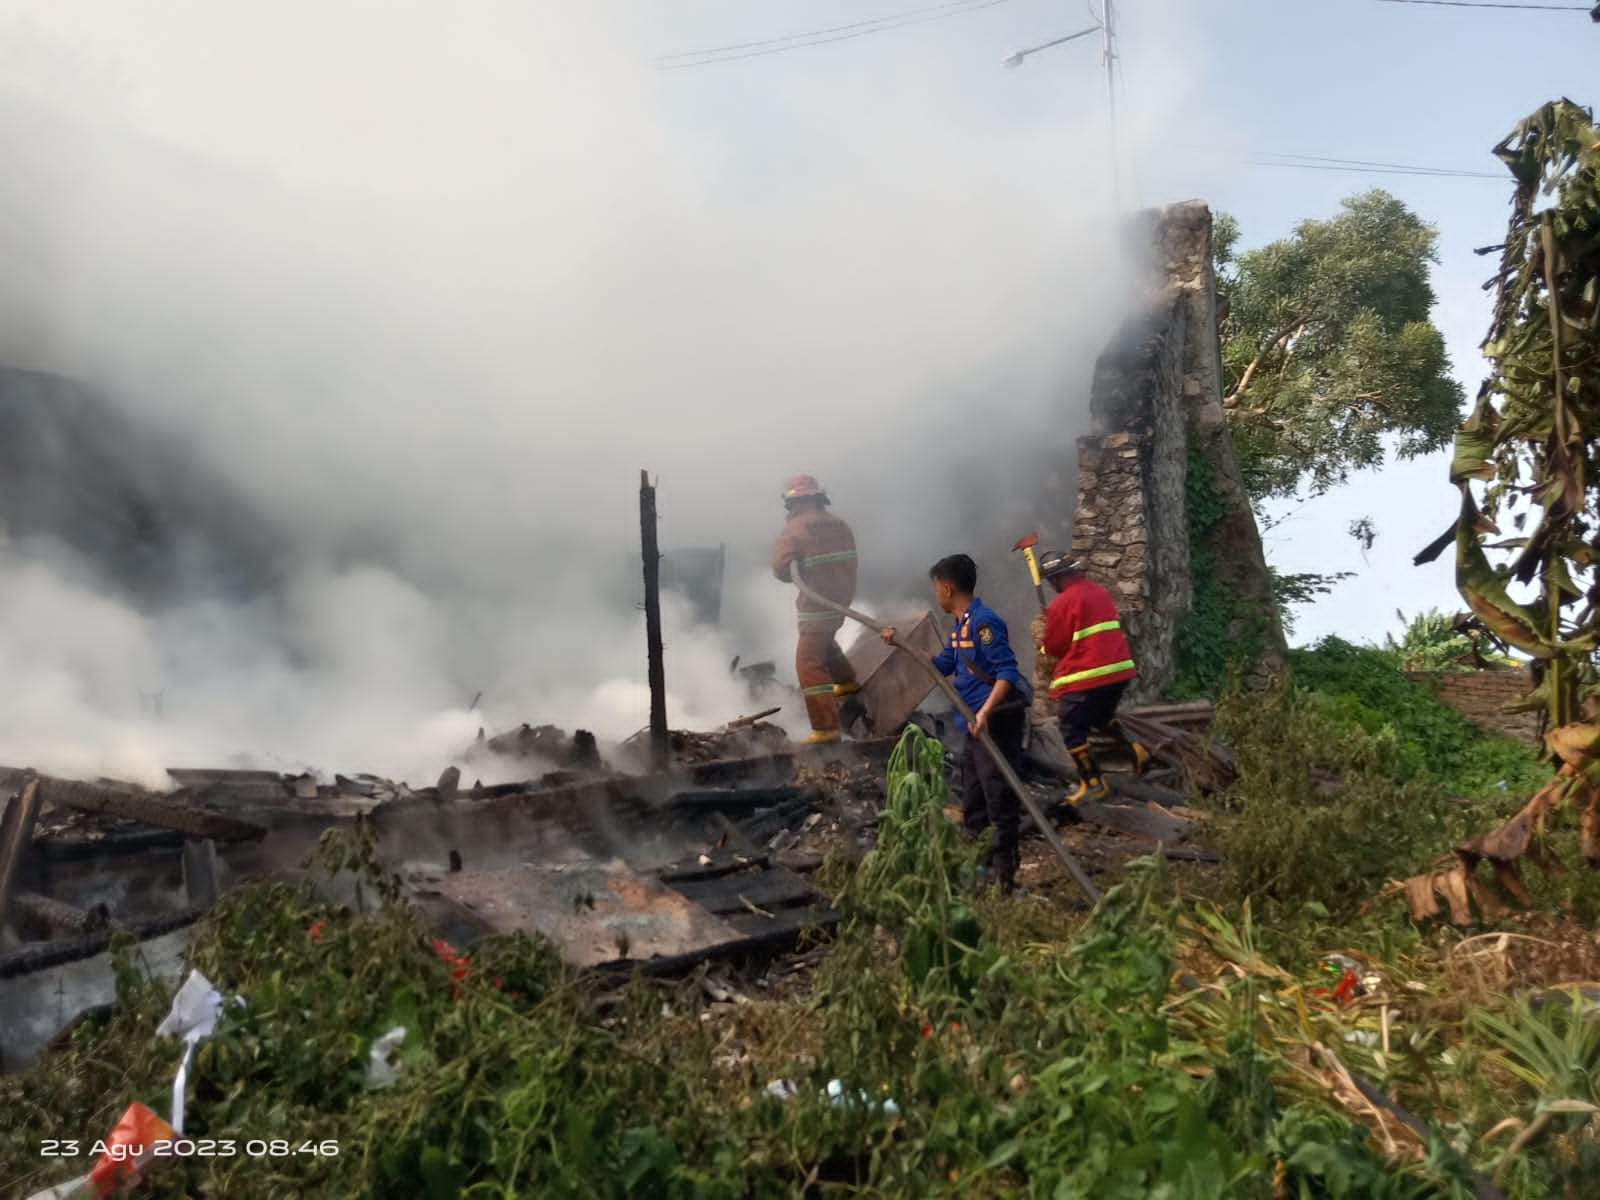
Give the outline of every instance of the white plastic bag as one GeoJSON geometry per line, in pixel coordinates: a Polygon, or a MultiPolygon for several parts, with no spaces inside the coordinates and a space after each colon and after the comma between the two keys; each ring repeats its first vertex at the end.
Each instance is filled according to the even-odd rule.
{"type": "Polygon", "coordinates": [[[392,1055],[400,1046],[406,1035],[406,1028],[398,1025],[374,1041],[369,1054],[369,1063],[366,1076],[368,1084],[379,1088],[394,1083],[398,1076],[398,1066],[390,1061],[392,1055]]]}
{"type": "Polygon", "coordinates": [[[184,1054],[174,1081],[171,1125],[175,1132],[182,1134],[184,1119],[184,1100],[188,1074],[198,1043],[212,1034],[223,1010],[223,997],[199,970],[192,970],[175,997],[169,1014],[157,1028],[157,1036],[180,1036],[185,1042],[184,1054]]]}

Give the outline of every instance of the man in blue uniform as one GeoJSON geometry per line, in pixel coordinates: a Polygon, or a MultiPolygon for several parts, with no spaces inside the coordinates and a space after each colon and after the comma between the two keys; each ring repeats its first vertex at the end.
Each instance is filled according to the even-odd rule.
{"type": "MultiPolygon", "coordinates": [[[[941,559],[929,572],[940,608],[956,618],[949,645],[931,661],[946,676],[954,675],[955,688],[976,719],[972,730],[958,710],[954,719],[965,736],[961,761],[963,827],[975,837],[991,826],[995,834],[987,869],[1007,892],[1012,888],[1018,866],[1020,800],[1006,783],[989,752],[980,745],[976,733],[985,730],[1014,769],[1020,770],[1031,692],[1010,646],[1006,622],[975,595],[978,568],[969,555],[957,554],[941,559]]],[[[895,635],[892,628],[883,631],[886,641],[895,635]]]]}

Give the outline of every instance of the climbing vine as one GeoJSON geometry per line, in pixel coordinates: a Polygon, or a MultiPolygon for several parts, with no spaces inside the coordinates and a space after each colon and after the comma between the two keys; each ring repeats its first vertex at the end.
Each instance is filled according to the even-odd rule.
{"type": "Polygon", "coordinates": [[[1212,534],[1228,512],[1212,466],[1197,448],[1190,446],[1185,479],[1185,511],[1189,542],[1191,603],[1178,628],[1175,646],[1176,672],[1167,693],[1169,699],[1182,700],[1213,694],[1224,685],[1234,666],[1255,660],[1262,650],[1265,626],[1262,615],[1248,613],[1237,595],[1218,577],[1216,557],[1211,549],[1212,534]]]}

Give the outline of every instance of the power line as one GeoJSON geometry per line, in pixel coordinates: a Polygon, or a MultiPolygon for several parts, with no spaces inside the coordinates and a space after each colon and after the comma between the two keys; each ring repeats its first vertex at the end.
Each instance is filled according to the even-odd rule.
{"type": "Polygon", "coordinates": [[[1259,159],[1244,159],[1246,165],[1341,172],[1361,174],[1385,174],[1432,178],[1453,178],[1491,180],[1509,182],[1509,177],[1484,172],[1452,171],[1429,168],[1381,167],[1369,167],[1352,164],[1346,165],[1259,159]]]}
{"type": "Polygon", "coordinates": [[[736,43],[659,56],[655,61],[660,62],[699,57],[771,45],[873,26],[902,18],[917,16],[964,7],[974,0],[950,0],[948,2],[917,9],[905,10],[862,21],[761,40],[736,43]]]}
{"type": "Polygon", "coordinates": [[[1492,0],[1379,0],[1379,2],[1417,5],[1508,10],[1590,12],[1588,7],[1576,5],[1568,5],[1490,2],[1492,0]]]}
{"type": "Polygon", "coordinates": [[[1476,178],[1504,181],[1508,176],[1498,172],[1371,160],[1229,148],[1187,143],[1173,143],[1179,148],[1209,153],[1236,155],[1253,165],[1268,165],[1328,170],[1358,170],[1376,173],[1388,173],[1455,178],[1476,178]]]}
{"type": "Polygon", "coordinates": [[[956,3],[937,6],[932,9],[910,10],[871,22],[860,22],[853,26],[834,27],[849,32],[833,32],[832,36],[814,36],[832,31],[820,30],[744,44],[748,46],[765,48],[749,49],[739,53],[721,53],[721,49],[736,49],[732,46],[674,55],[665,58],[690,58],[694,61],[676,62],[657,60],[659,70],[677,70],[770,55],[803,48],[845,41],[874,34],[964,15],[1010,2],[1010,0],[960,0],[956,3]]]}

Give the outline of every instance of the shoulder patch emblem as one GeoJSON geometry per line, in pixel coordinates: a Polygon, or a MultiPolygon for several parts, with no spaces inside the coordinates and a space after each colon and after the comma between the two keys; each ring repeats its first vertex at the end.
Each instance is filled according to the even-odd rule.
{"type": "Polygon", "coordinates": [[[991,626],[985,625],[978,631],[978,639],[986,647],[992,645],[994,638],[994,633],[991,626]]]}

